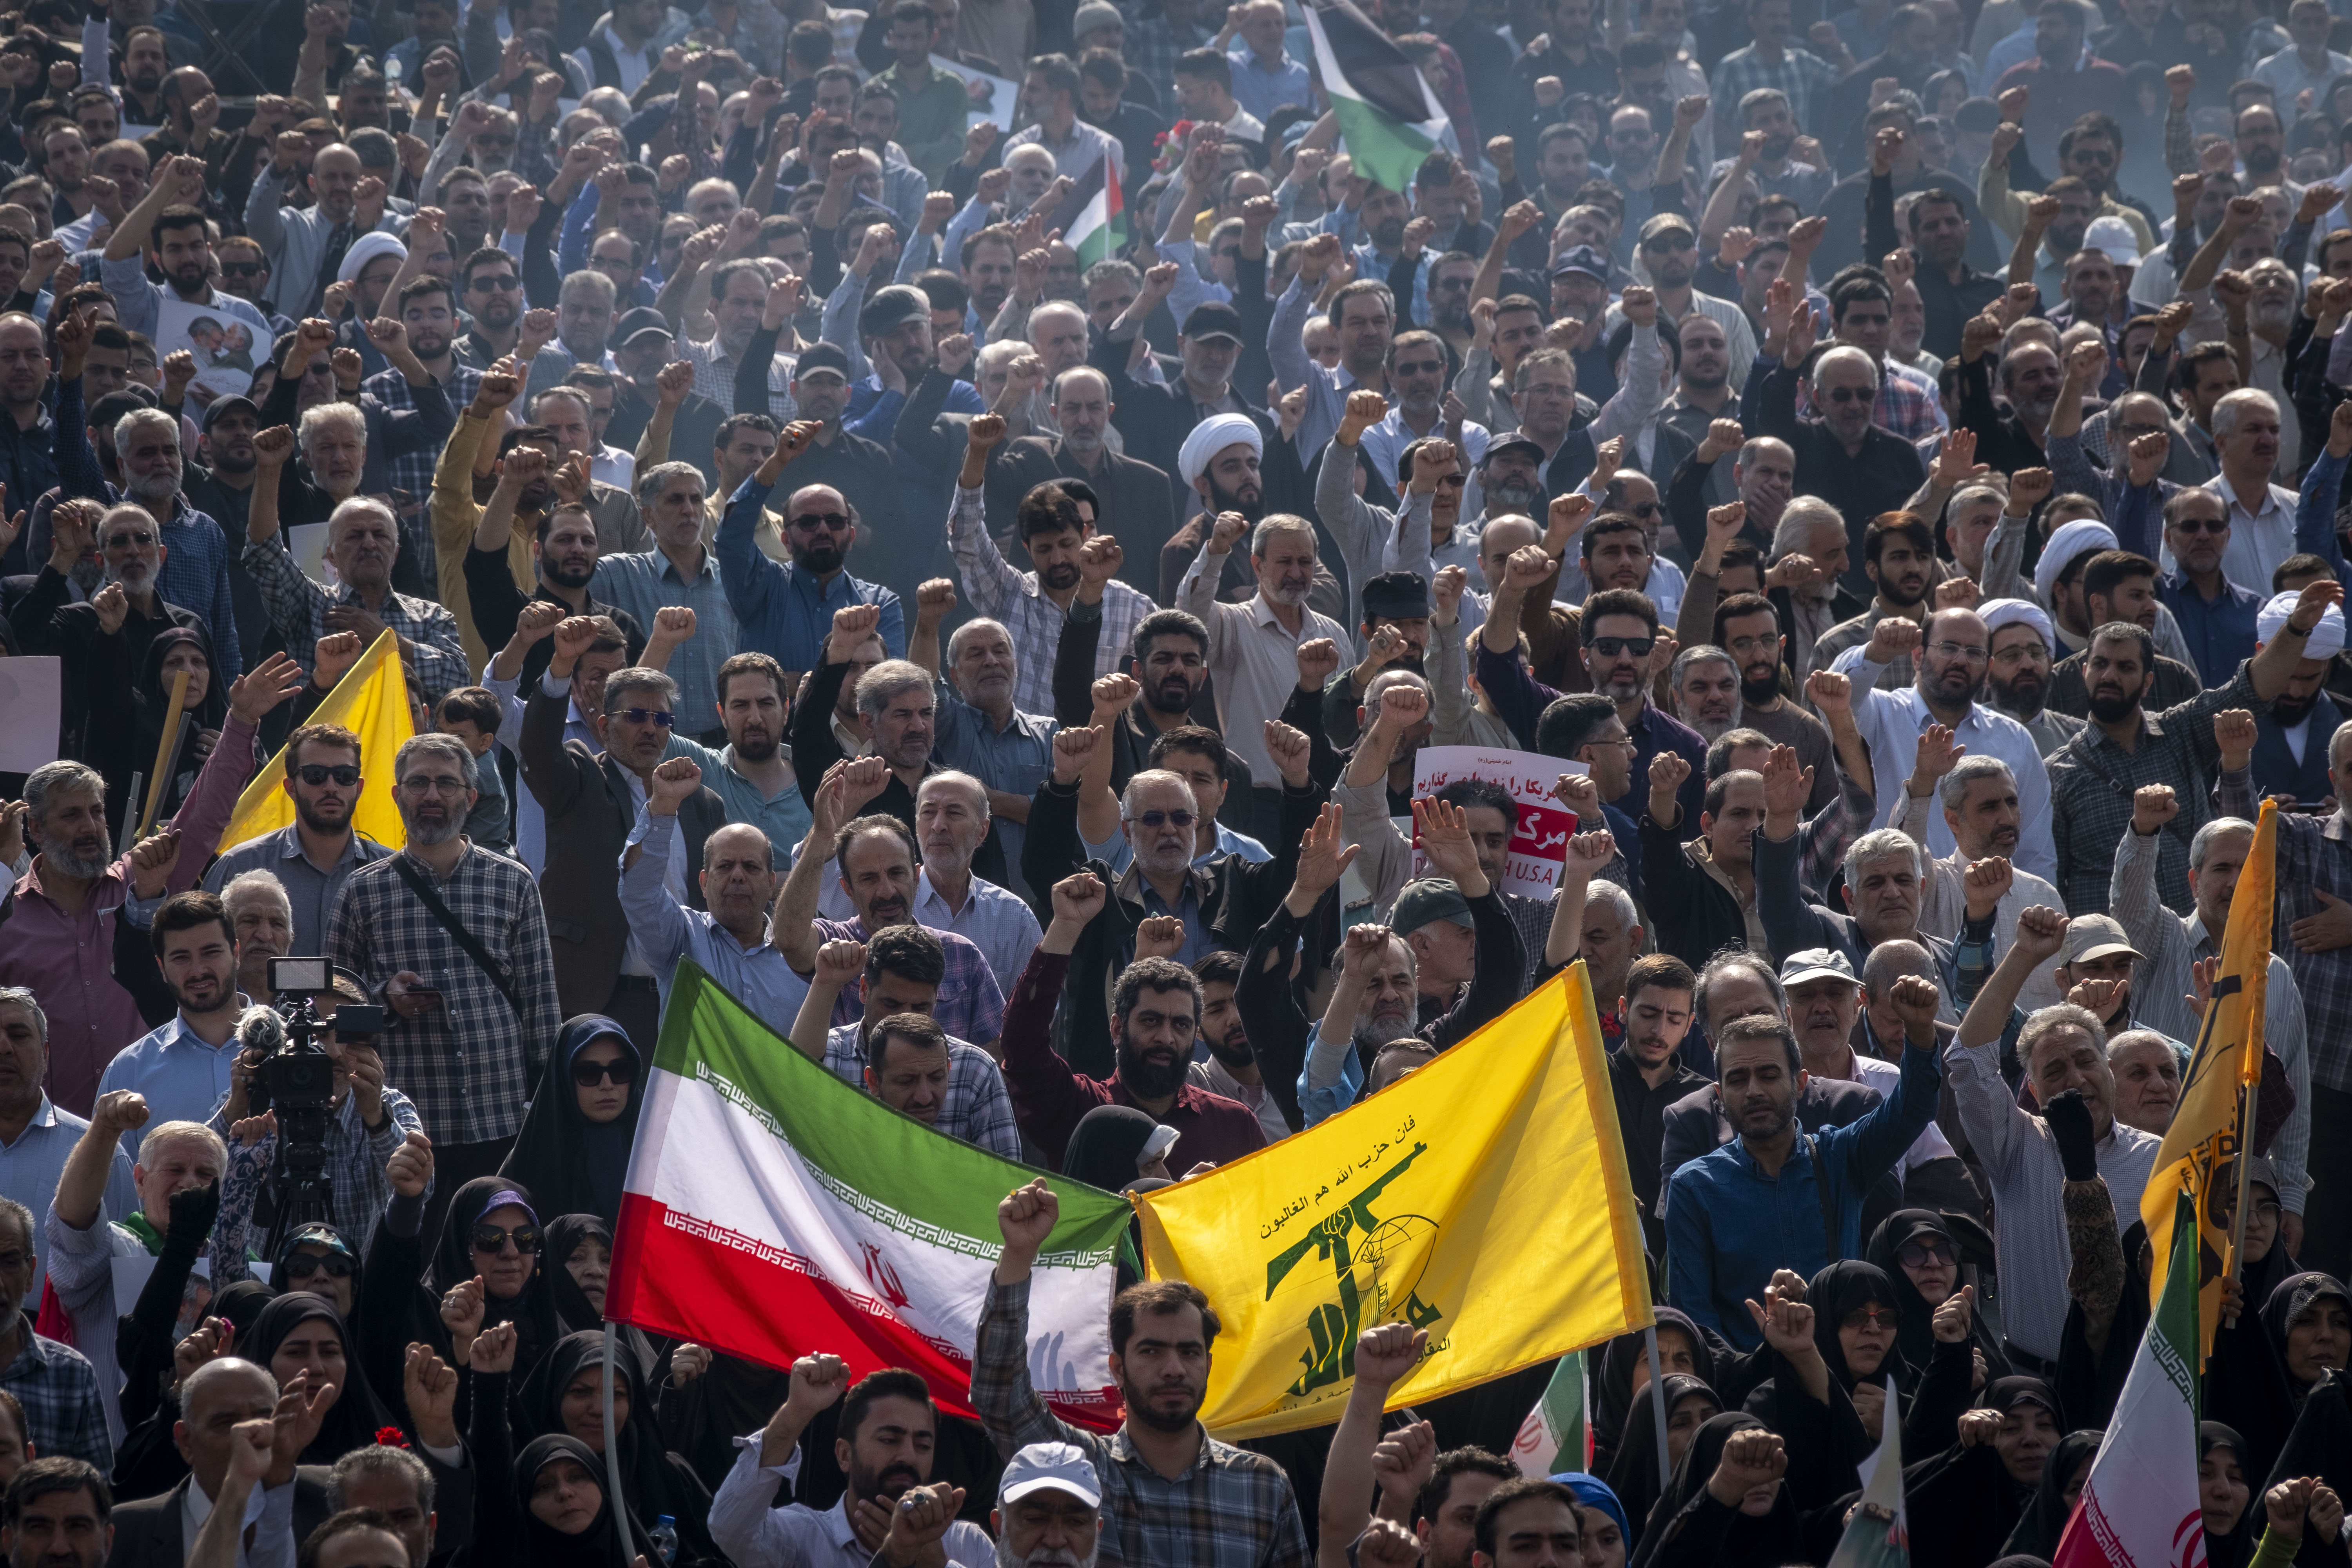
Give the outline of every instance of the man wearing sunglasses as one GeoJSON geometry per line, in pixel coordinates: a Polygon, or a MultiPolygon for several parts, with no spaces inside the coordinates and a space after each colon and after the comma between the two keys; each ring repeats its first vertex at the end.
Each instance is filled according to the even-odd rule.
{"type": "Polygon", "coordinates": [[[523,303],[520,268],[514,258],[504,250],[485,248],[468,253],[460,263],[461,304],[473,323],[457,344],[457,354],[477,368],[487,371],[502,356],[514,352],[520,337],[523,303]]]}
{"type": "Polygon", "coordinates": [[[217,894],[240,875],[256,870],[268,871],[282,884],[292,909],[292,953],[321,953],[335,904],[351,872],[392,852],[353,830],[351,815],[363,785],[362,742],[355,733],[338,725],[313,723],[296,730],[285,744],[286,775],[281,785],[294,805],[294,823],[236,845],[213,863],[202,886],[217,894]]]}
{"type": "MultiPolygon", "coordinates": [[[[1882,1100],[1894,1098],[1902,1076],[1899,1063],[1908,1037],[1895,986],[1905,973],[1916,977],[1908,999],[1917,1001],[1916,985],[1937,986],[1938,978],[1932,960],[1916,969],[1895,962],[1881,972],[1879,984],[1887,993],[1883,1006],[1895,1027],[1884,1037],[1887,1056],[1865,1056],[1854,1047],[1868,992],[1845,952],[1816,948],[1791,952],[1780,966],[1786,1000],[1786,1018],[1797,1039],[1806,1078],[1853,1082],[1876,1091],[1882,1100]]],[[[1923,1169],[1939,1162],[1950,1162],[1924,1177],[1966,1194],[1968,1212],[1982,1212],[1972,1185],[1947,1136],[1931,1121],[1893,1163],[1893,1172],[1909,1191],[1923,1169]]],[[[1957,1034],[1956,1026],[1937,1020],[1932,1026],[1937,1053],[1957,1034]]]]}
{"type": "MultiPolygon", "coordinates": [[[[558,995],[565,1016],[602,1012],[622,1024],[639,1050],[650,1055],[657,1035],[660,1002],[656,968],[631,934],[614,870],[677,724],[677,686],[666,673],[643,667],[617,670],[605,680],[601,710],[590,721],[604,750],[598,753],[563,733],[572,700],[572,669],[599,636],[595,620],[573,616],[556,627],[548,671],[528,696],[519,749],[521,779],[546,814],[546,848],[540,889],[549,915],[558,995]]],[[[704,864],[706,840],[727,822],[724,802],[705,785],[683,800],[677,811],[681,832],[671,840],[671,884],[685,886],[688,907],[704,909],[704,892],[694,872],[704,864]]]]}

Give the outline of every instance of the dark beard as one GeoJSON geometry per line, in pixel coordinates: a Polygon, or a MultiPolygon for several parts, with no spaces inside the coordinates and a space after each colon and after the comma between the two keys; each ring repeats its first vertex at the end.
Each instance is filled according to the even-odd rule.
{"type": "Polygon", "coordinates": [[[2131,715],[2138,706],[2138,697],[2122,698],[2104,696],[2095,692],[2088,699],[2088,711],[2094,720],[2103,724],[2120,722],[2131,715]]]}
{"type": "Polygon", "coordinates": [[[1263,490],[1255,498],[1245,501],[1234,493],[1224,490],[1213,477],[1209,477],[1211,524],[1215,515],[1225,511],[1238,512],[1253,524],[1261,520],[1264,511],[1263,490]]]}
{"type": "Polygon", "coordinates": [[[570,592],[576,592],[584,588],[593,575],[595,564],[592,560],[583,569],[576,565],[564,565],[542,560],[541,574],[551,585],[570,592]]]}
{"type": "Polygon", "coordinates": [[[1146,1391],[1122,1381],[1120,1386],[1127,1419],[1158,1431],[1175,1433],[1192,1429],[1196,1425],[1198,1405],[1196,1402],[1180,1412],[1164,1412],[1154,1407],[1146,1396],[1146,1391]]]}
{"type": "Polygon", "coordinates": [[[2310,698],[2298,700],[2283,696],[2273,700],[2270,709],[2270,716],[2282,729],[2294,727],[2307,719],[2320,700],[2320,694],[2315,690],[2310,698]]]}
{"type": "Polygon", "coordinates": [[[773,736],[764,736],[757,739],[746,739],[731,742],[734,752],[741,760],[755,763],[763,763],[775,758],[779,750],[779,742],[773,736]]]}
{"type": "Polygon", "coordinates": [[[823,574],[839,571],[845,558],[845,552],[829,542],[794,549],[792,552],[795,564],[803,570],[823,574]]]}
{"type": "Polygon", "coordinates": [[[1771,672],[1762,679],[1751,680],[1743,676],[1740,688],[1741,700],[1745,707],[1756,709],[1769,709],[1781,695],[1779,668],[1776,665],[1771,672]]]}
{"type": "Polygon", "coordinates": [[[1255,1061],[1254,1049],[1245,1034],[1238,1031],[1226,1041],[1208,1040],[1208,1047],[1213,1058],[1230,1070],[1251,1066],[1255,1061]]]}
{"type": "Polygon", "coordinates": [[[1073,588],[1077,585],[1081,575],[1080,568],[1074,563],[1059,563],[1038,574],[1041,584],[1049,589],[1059,591],[1073,588]]]}
{"type": "Polygon", "coordinates": [[[1164,1068],[1142,1059],[1141,1054],[1124,1042],[1118,1047],[1117,1057],[1118,1077],[1134,1097],[1149,1100],[1165,1099],[1177,1093],[1185,1080],[1187,1064],[1181,1055],[1164,1068]]]}
{"type": "Polygon", "coordinates": [[[2036,673],[2021,677],[2005,687],[1997,682],[1989,681],[1989,687],[1996,704],[2007,712],[2026,717],[2039,716],[2046,700],[2047,683],[2036,673]]]}

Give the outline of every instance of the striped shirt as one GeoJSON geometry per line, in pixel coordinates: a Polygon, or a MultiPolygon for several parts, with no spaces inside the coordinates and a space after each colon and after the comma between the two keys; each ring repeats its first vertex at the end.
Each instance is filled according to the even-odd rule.
{"type": "MultiPolygon", "coordinates": [[[[984,1051],[951,1036],[948,1042],[950,1058],[949,1081],[933,1130],[1013,1161],[1022,1158],[1017,1121],[1000,1068],[984,1051]]],[[[845,1082],[866,1089],[866,1052],[858,1024],[833,1026],[828,1032],[824,1066],[845,1082]]]]}
{"type": "MultiPolygon", "coordinates": [[[[959,486],[947,524],[950,544],[967,594],[978,614],[1002,622],[1012,635],[1018,666],[1013,705],[1018,711],[1040,715],[1054,714],[1053,671],[1066,612],[1044,594],[1035,571],[1018,572],[1003,557],[986,526],[984,489],[959,486]]],[[[1150,598],[1122,582],[1106,584],[1101,606],[1104,623],[1094,664],[1097,677],[1117,672],[1124,665],[1138,626],[1158,607],[1150,598]]],[[[1112,528],[1112,520],[1104,519],[1100,526],[1112,528]]]]}

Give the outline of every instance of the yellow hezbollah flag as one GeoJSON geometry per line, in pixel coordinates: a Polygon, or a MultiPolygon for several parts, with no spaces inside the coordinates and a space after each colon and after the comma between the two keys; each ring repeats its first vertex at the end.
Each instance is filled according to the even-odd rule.
{"type": "Polygon", "coordinates": [[[1653,1321],[1642,1238],[1586,969],[1581,962],[1471,1037],[1384,1091],[1312,1128],[1203,1176],[1137,1197],[1151,1276],[1186,1279],[1207,1294],[1223,1322],[1202,1420],[1223,1439],[1254,1437],[1335,1421],[1350,1392],[1355,1340],[1363,1328],[1402,1320],[1430,1331],[1424,1359],[1391,1390],[1391,1407],[1427,1400],[1592,1344],[1653,1321]]]}
{"type": "MultiPolygon", "coordinates": [[[[363,783],[352,812],[352,826],[358,833],[394,850],[405,847],[405,831],[394,797],[392,763],[399,745],[415,733],[397,637],[387,630],[366,650],[310,716],[310,723],[341,725],[357,734],[362,745],[363,783]]],[[[284,790],[286,756],[283,748],[260,769],[243,792],[216,847],[221,851],[294,823],[293,798],[284,790]]]]}
{"type": "Polygon", "coordinates": [[[2243,1090],[2261,1080],[2275,885],[2276,805],[2265,800],[2250,851],[2232,892],[2221,963],[2175,1113],[2139,1203],[2155,1258],[2150,1302],[2161,1301],[2179,1196],[2187,1191],[2200,1227],[2199,1309],[2200,1367],[2221,1320],[2221,1285],[2229,1247],[2229,1226],[2217,1223],[2213,1189],[2247,1143],[2243,1090]]]}

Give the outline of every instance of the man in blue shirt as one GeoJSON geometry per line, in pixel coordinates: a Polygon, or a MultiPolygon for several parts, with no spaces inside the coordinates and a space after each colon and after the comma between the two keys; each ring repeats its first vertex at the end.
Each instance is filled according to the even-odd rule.
{"type": "Polygon", "coordinates": [[[1666,1221],[1670,1300],[1696,1321],[1722,1334],[1739,1349],[1754,1349],[1761,1339],[1744,1305],[1748,1299],[1761,1301],[1775,1269],[1790,1267],[1807,1279],[1838,1258],[1860,1256],[1863,1199],[1934,1119],[1942,1069],[1936,1050],[1937,987],[1922,977],[1906,975],[1896,982],[1891,996],[1906,1025],[1902,1076],[1894,1094],[1850,1126],[1807,1133],[1796,1121],[1794,1105],[1807,1080],[1794,1032],[1778,1015],[1755,1015],[1730,1021],[1714,1040],[1720,1097],[1738,1140],[1681,1167],[1670,1178],[1666,1221]]]}
{"type": "MultiPolygon", "coordinates": [[[[155,1121],[204,1121],[232,1088],[232,1070],[237,1058],[236,1023],[247,1002],[236,986],[237,946],[230,916],[217,895],[192,890],[169,899],[153,917],[152,934],[160,971],[178,1006],[175,1017],[119,1052],[101,1076],[99,1093],[130,1089],[144,1097],[155,1121]]],[[[140,1131],[132,1128],[122,1134],[124,1153],[137,1159],[140,1131]]]]}
{"type": "MultiPolygon", "coordinates": [[[[2227,685],[2241,663],[2253,656],[2257,640],[2256,623],[2263,600],[2254,586],[2231,583],[2224,574],[2221,562],[2231,534],[2229,502],[2214,491],[2194,487],[2174,490],[2162,506],[2164,543],[2175,566],[2156,577],[2157,598],[2172,612],[2205,687],[2227,685]]],[[[2155,486],[2137,487],[2133,499],[2144,502],[2155,486]]]]}
{"type": "Polygon", "coordinates": [[[785,427],[774,450],[735,492],[722,519],[716,543],[722,582],[740,628],[740,647],[771,655],[787,671],[806,672],[818,668],[835,610],[851,604],[871,604],[881,609],[878,629],[892,658],[905,656],[906,630],[903,606],[897,593],[848,574],[845,563],[859,536],[858,514],[837,489],[818,483],[795,489],[783,509],[782,538],[792,560],[780,565],[761,553],[756,542],[763,507],[785,468],[809,449],[820,432],[819,422],[801,419],[785,427]]]}

